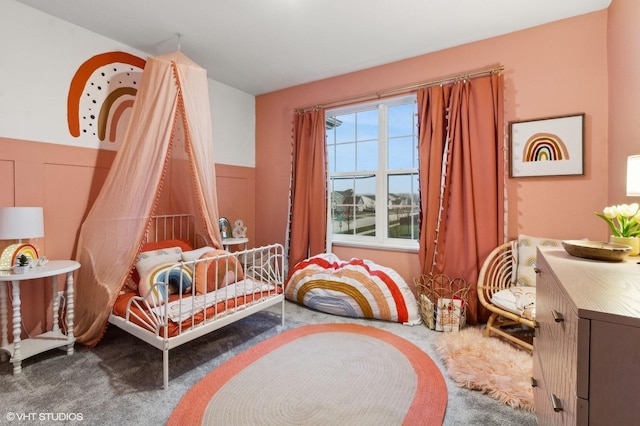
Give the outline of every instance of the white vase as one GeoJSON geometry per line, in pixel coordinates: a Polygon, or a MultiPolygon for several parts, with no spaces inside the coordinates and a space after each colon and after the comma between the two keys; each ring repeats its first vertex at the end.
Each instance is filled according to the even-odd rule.
{"type": "Polygon", "coordinates": [[[21,266],[15,265],[17,266],[13,266],[13,272],[16,274],[22,274],[26,273],[29,268],[29,266],[21,266]]]}
{"type": "Polygon", "coordinates": [[[628,256],[636,256],[640,254],[640,238],[636,237],[618,237],[612,235],[610,238],[610,242],[614,243],[627,245],[631,247],[631,251],[628,256]]]}

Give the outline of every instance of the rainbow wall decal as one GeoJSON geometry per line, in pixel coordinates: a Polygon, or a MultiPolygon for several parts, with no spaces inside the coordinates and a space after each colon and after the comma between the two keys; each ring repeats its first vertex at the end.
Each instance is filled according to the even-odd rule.
{"type": "Polygon", "coordinates": [[[565,144],[559,136],[551,133],[536,133],[529,138],[524,145],[523,154],[523,162],[552,161],[557,161],[569,159],[568,151],[565,144]]]}
{"type": "Polygon", "coordinates": [[[132,106],[146,61],[138,57],[125,52],[108,52],[94,56],[84,62],[77,70],[71,82],[68,97],[67,107],[68,127],[72,136],[77,137],[86,134],[97,136],[100,141],[104,141],[108,134],[109,142],[115,142],[118,124],[125,111],[132,106]]]}

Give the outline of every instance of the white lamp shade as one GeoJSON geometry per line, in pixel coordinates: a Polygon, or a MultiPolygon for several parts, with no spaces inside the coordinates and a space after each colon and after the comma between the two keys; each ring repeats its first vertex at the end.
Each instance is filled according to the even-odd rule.
{"type": "Polygon", "coordinates": [[[628,157],[627,164],[627,183],[626,188],[627,196],[640,196],[640,155],[634,155],[628,157]]]}
{"type": "Polygon", "coordinates": [[[0,240],[9,240],[35,238],[39,238],[44,236],[43,212],[43,207],[0,207],[0,240]]]}

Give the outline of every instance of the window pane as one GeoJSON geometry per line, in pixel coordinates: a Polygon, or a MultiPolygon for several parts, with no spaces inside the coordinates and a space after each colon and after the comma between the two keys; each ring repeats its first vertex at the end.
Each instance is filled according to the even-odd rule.
{"type": "Polygon", "coordinates": [[[350,178],[331,178],[331,213],[333,233],[336,234],[343,234],[348,233],[348,229],[347,224],[351,222],[352,216],[350,209],[353,205],[352,201],[354,184],[354,178],[348,177],[350,178]]]}
{"type": "Polygon", "coordinates": [[[356,140],[355,133],[356,126],[355,125],[355,114],[348,114],[335,117],[342,123],[337,127],[335,127],[335,137],[336,143],[352,142],[356,140]]]}
{"type": "MultiPolygon", "coordinates": [[[[325,128],[326,132],[326,145],[330,145],[335,143],[335,128],[331,127],[327,127],[325,128]]],[[[335,119],[333,117],[329,117],[328,119],[327,117],[327,123],[328,122],[335,119]]]]}
{"type": "Polygon", "coordinates": [[[375,141],[359,142],[357,146],[357,164],[356,171],[373,170],[378,170],[378,140],[373,140],[375,141]]]}
{"type": "Polygon", "coordinates": [[[407,137],[403,137],[393,138],[389,140],[388,159],[388,169],[408,169],[416,167],[415,154],[417,153],[417,149],[415,146],[415,138],[411,136],[407,137]]]}
{"type": "Polygon", "coordinates": [[[375,176],[356,176],[358,177],[338,178],[332,178],[331,207],[332,228],[334,234],[365,235],[371,236],[375,234],[375,176]]]}
{"type": "Polygon", "coordinates": [[[327,155],[327,159],[329,171],[331,173],[335,172],[335,146],[333,145],[327,145],[326,149],[327,155]]]}
{"type": "Polygon", "coordinates": [[[355,184],[355,200],[356,228],[355,233],[358,235],[375,236],[375,222],[376,180],[375,176],[364,176],[356,179],[355,184]]]}
{"type": "Polygon", "coordinates": [[[378,110],[376,109],[360,112],[357,113],[357,140],[361,141],[365,140],[378,139],[378,110]]]}
{"type": "Polygon", "coordinates": [[[388,201],[388,238],[416,239],[418,235],[418,176],[416,172],[411,174],[393,175],[388,176],[388,186],[389,190],[388,201]]]}
{"type": "Polygon", "coordinates": [[[389,137],[406,136],[415,134],[415,103],[411,103],[395,106],[390,106],[388,109],[388,118],[389,126],[388,133],[389,137]]]}
{"type": "Polygon", "coordinates": [[[335,169],[336,172],[347,172],[355,170],[356,160],[356,153],[355,151],[356,147],[355,143],[351,142],[353,143],[335,145],[335,160],[336,164],[335,169]]]}

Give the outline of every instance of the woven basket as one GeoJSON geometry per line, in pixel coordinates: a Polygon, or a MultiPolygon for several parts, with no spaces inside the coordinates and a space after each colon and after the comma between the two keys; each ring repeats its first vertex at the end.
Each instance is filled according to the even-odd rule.
{"type": "Polygon", "coordinates": [[[464,327],[466,320],[466,309],[468,305],[468,293],[471,286],[462,278],[456,278],[452,279],[442,274],[436,275],[422,275],[414,280],[416,286],[418,297],[418,303],[421,316],[426,326],[432,330],[441,331],[457,331],[464,327]]]}

